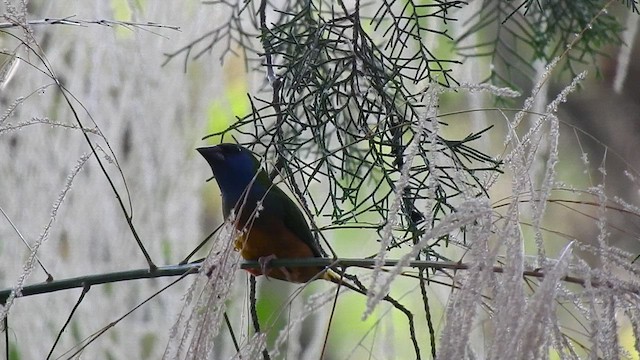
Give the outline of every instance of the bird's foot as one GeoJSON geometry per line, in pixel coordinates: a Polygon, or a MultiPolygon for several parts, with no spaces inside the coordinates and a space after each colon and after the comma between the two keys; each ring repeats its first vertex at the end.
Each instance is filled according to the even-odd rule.
{"type": "Polygon", "coordinates": [[[269,278],[267,274],[267,268],[272,260],[278,258],[274,255],[276,254],[271,254],[271,255],[258,258],[258,263],[259,263],[262,274],[268,279],[269,278]]]}
{"type": "MultiPolygon", "coordinates": [[[[269,279],[269,277],[267,274],[267,267],[269,267],[269,263],[273,260],[277,258],[275,254],[271,254],[271,255],[258,258],[258,260],[257,260],[260,265],[260,269],[265,278],[269,279]]],[[[284,267],[281,267],[280,270],[283,273],[287,279],[290,278],[290,274],[288,270],[284,267]]]]}

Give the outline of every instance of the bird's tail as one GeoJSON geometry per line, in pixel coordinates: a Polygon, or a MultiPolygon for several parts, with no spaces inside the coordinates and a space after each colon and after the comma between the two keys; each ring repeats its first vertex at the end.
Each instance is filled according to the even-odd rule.
{"type": "Polygon", "coordinates": [[[343,275],[341,275],[330,269],[327,269],[324,273],[322,279],[326,280],[336,284],[340,286],[344,286],[348,288],[365,296],[367,296],[367,289],[361,285],[357,285],[353,283],[343,275]]]}

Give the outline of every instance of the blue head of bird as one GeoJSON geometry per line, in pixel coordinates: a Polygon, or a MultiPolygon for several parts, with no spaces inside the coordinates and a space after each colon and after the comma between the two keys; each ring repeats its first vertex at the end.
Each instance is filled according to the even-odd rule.
{"type": "Polygon", "coordinates": [[[241,198],[247,188],[251,185],[251,190],[248,195],[249,198],[262,197],[267,190],[268,185],[263,183],[269,180],[265,172],[261,170],[259,162],[249,150],[239,145],[235,144],[226,143],[215,146],[207,147],[203,147],[196,149],[205,159],[209,163],[221,191],[223,198],[231,204],[237,203],[241,198]]]}

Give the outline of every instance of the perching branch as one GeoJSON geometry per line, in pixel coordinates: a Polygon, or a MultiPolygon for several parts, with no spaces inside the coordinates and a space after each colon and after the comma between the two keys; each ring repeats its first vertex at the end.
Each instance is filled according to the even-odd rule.
{"type": "MultiPolygon", "coordinates": [[[[148,268],[84,276],[41,283],[24,287],[19,297],[29,296],[88,286],[125,281],[153,278],[180,276],[190,272],[195,274],[200,268],[200,262],[181,265],[174,265],[158,267],[156,271],[150,272],[148,268]]],[[[303,259],[273,259],[268,265],[272,267],[316,267],[321,266],[373,268],[377,262],[373,259],[341,258],[337,259],[325,258],[307,258],[303,259]]],[[[473,267],[470,263],[437,261],[410,261],[408,268],[428,269],[441,271],[446,270],[469,270],[473,267]]],[[[612,283],[605,279],[590,279],[567,275],[561,279],[565,282],[585,286],[589,283],[591,287],[614,287],[612,283]]],[[[546,275],[544,269],[533,269],[522,272],[524,277],[543,279],[546,275]]],[[[261,265],[256,261],[245,261],[240,264],[240,269],[259,269],[261,265]]],[[[0,290],[0,303],[4,303],[14,289],[0,290]]],[[[632,294],[640,295],[640,287],[629,287],[619,289],[632,294]]],[[[392,267],[398,264],[400,260],[386,259],[383,266],[392,267]]],[[[492,271],[498,274],[506,271],[500,266],[493,266],[492,271]]]]}

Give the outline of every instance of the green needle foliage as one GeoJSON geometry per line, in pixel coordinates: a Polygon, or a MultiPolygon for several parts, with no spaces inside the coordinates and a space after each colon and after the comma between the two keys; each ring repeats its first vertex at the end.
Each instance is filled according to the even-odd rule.
{"type": "MultiPolygon", "coordinates": [[[[457,40],[458,44],[469,37],[480,33],[485,35],[480,40],[458,47],[459,53],[464,57],[486,56],[491,58],[492,69],[487,81],[500,86],[516,87],[513,80],[518,77],[531,78],[535,73],[531,63],[537,59],[548,64],[553,58],[564,55],[560,69],[570,72],[571,77],[575,77],[579,66],[596,63],[596,56],[601,55],[607,56],[602,49],[605,45],[621,45],[620,34],[624,28],[618,19],[605,10],[613,1],[607,3],[597,0],[565,1],[558,0],[536,1],[532,0],[518,1],[484,0],[480,10],[470,20],[470,27],[457,40]]],[[[634,14],[639,13],[637,0],[623,1],[634,14]]]]}
{"type": "MultiPolygon", "coordinates": [[[[410,1],[396,1],[365,5],[356,2],[353,8],[329,1],[289,2],[277,7],[266,1],[257,6],[256,28],[260,30],[260,49],[249,49],[259,55],[259,64],[270,82],[264,94],[251,97],[252,111],[223,132],[211,135],[242,134],[245,145],[262,145],[255,150],[261,154],[266,152],[277,161],[276,168],[291,180],[288,184],[302,183],[304,187],[293,189],[300,198],[309,199],[310,210],[317,214],[330,214],[333,224],[355,223],[381,231],[388,216],[390,201],[405,162],[403,157],[407,146],[417,136],[416,125],[421,121],[436,121],[432,118],[425,119],[425,96],[430,87],[456,84],[451,71],[458,60],[436,57],[434,48],[439,41],[452,41],[444,29],[452,10],[463,7],[463,1],[441,1],[429,4],[410,1]],[[318,174],[327,179],[330,190],[323,200],[307,196],[318,174]],[[424,41],[428,36],[436,40],[434,44],[424,41]],[[274,20],[267,25],[267,15],[274,20]]],[[[481,173],[499,171],[500,162],[473,148],[473,142],[479,138],[486,129],[459,139],[446,139],[438,135],[431,137],[428,132],[417,140],[420,144],[416,160],[408,165],[409,182],[402,192],[401,226],[404,230],[392,245],[409,242],[421,233],[422,229],[455,210],[455,202],[469,187],[477,196],[485,191],[479,180],[481,173]],[[425,225],[424,207],[416,202],[435,196],[430,219],[425,225]],[[429,164],[433,151],[448,158],[447,165],[429,164]],[[464,174],[464,190],[459,183],[460,173],[464,174]]],[[[239,31],[233,38],[244,45],[250,34],[239,31]]],[[[229,13],[243,16],[242,12],[233,10],[229,13]]]]}
{"type": "MultiPolygon", "coordinates": [[[[263,92],[249,96],[253,110],[226,130],[215,134],[224,138],[242,133],[241,142],[276,162],[275,169],[284,176],[292,189],[314,214],[329,214],[333,223],[339,225],[352,223],[381,230],[388,216],[389,203],[404,164],[403,155],[407,146],[416,137],[415,126],[425,114],[425,95],[429,87],[458,85],[453,75],[456,65],[467,57],[490,56],[492,65],[487,82],[515,87],[513,80],[535,76],[534,60],[549,61],[564,54],[560,67],[575,76],[579,64],[592,63],[604,44],[619,44],[622,24],[605,9],[614,1],[522,1],[486,0],[456,40],[449,35],[448,26],[468,3],[464,1],[391,1],[347,4],[326,0],[275,2],[264,0],[260,2],[210,2],[229,13],[228,21],[176,52],[167,56],[169,60],[180,54],[197,58],[218,45],[223,47],[223,54],[243,52],[249,68],[267,74],[263,92]],[[327,198],[320,199],[309,197],[309,188],[319,176],[328,179],[327,198]],[[452,53],[438,57],[437,46],[456,43],[459,57],[452,53]],[[461,47],[460,42],[475,34],[478,41],[461,47]]],[[[438,134],[432,138],[427,134],[420,140],[418,159],[409,165],[410,182],[403,191],[401,233],[392,245],[408,242],[445,215],[455,211],[456,202],[463,193],[484,194],[479,177],[500,170],[500,162],[474,148],[474,144],[488,128],[459,139],[446,139],[438,134]],[[426,198],[434,198],[431,217],[423,215],[424,207],[415,203],[426,198]],[[450,159],[445,166],[429,164],[433,151],[450,159]]],[[[626,7],[638,13],[637,1],[625,1],[626,7]]]]}

